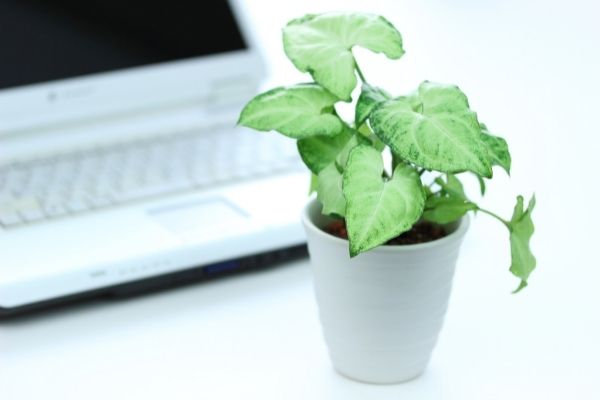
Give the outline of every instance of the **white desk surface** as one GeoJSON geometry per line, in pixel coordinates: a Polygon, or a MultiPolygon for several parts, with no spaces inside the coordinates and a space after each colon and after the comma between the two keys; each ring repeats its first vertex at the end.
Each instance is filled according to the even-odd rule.
{"type": "Polygon", "coordinates": [[[509,216],[515,194],[537,192],[535,249],[539,266],[531,278],[531,286],[519,295],[509,294],[517,282],[508,274],[508,243],[503,228],[483,216],[476,218],[463,247],[446,324],[428,370],[420,379],[401,385],[381,386],[356,383],[337,375],[331,368],[321,336],[306,260],[276,269],[123,301],[99,302],[24,319],[0,323],[0,399],[300,399],[598,399],[600,371],[600,263],[594,246],[599,235],[597,166],[600,132],[597,121],[600,98],[599,26],[593,2],[503,1],[336,1],[291,2],[247,0],[246,5],[268,57],[272,78],[268,85],[296,82],[299,78],[282,54],[278,30],[289,19],[304,13],[335,9],[369,10],[386,15],[403,33],[407,52],[402,61],[392,62],[358,52],[366,78],[401,94],[425,79],[457,83],[463,88],[483,121],[509,141],[514,159],[512,180],[507,180],[499,170],[484,204],[509,216]]]}

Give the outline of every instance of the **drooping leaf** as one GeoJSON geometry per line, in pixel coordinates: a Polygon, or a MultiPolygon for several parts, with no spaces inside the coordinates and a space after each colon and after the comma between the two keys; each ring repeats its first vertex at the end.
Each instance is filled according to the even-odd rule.
{"type": "Polygon", "coordinates": [[[363,252],[382,244],[403,232],[409,230],[421,216],[425,200],[425,196],[418,172],[415,168],[405,164],[400,164],[395,168],[392,178],[386,181],[382,177],[384,166],[381,154],[371,146],[359,145],[351,151],[343,176],[343,190],[346,201],[346,221],[350,244],[350,256],[353,257],[363,252]]]}
{"type": "Polygon", "coordinates": [[[335,161],[337,156],[344,148],[348,142],[353,136],[353,131],[349,128],[345,127],[342,131],[336,135],[330,136],[315,136],[298,140],[297,147],[300,155],[305,164],[314,174],[318,174],[326,167],[335,161]]]}
{"type": "Polygon", "coordinates": [[[310,195],[318,190],[318,176],[313,173],[311,173],[311,177],[310,181],[309,192],[308,194],[310,195]]]}
{"type": "Polygon", "coordinates": [[[501,166],[510,176],[511,158],[507,143],[503,138],[496,136],[490,134],[485,124],[480,124],[481,128],[482,139],[487,149],[491,164],[501,166]]]}
{"type": "Polygon", "coordinates": [[[456,86],[437,84],[425,81],[419,86],[418,93],[411,97],[403,97],[380,103],[371,114],[369,121],[374,131],[398,156],[423,168],[449,173],[471,171],[481,176],[492,177],[492,172],[487,148],[483,141],[479,124],[475,113],[470,110],[466,96],[456,86]]]}
{"type": "Polygon", "coordinates": [[[355,109],[355,126],[361,126],[366,120],[376,105],[391,98],[389,94],[383,90],[365,83],[363,83],[360,96],[359,97],[355,109]]]}
{"type": "Polygon", "coordinates": [[[478,180],[480,191],[481,196],[484,196],[486,191],[486,185],[484,179],[480,176],[476,174],[475,175],[478,180]]]}
{"type": "Polygon", "coordinates": [[[320,172],[318,176],[318,183],[317,198],[323,206],[322,213],[326,215],[345,217],[346,203],[343,193],[342,186],[343,177],[334,163],[331,163],[320,172]]]}
{"type": "Polygon", "coordinates": [[[268,131],[275,130],[289,137],[297,139],[320,135],[331,136],[340,133],[343,128],[343,123],[333,112],[333,105],[339,100],[326,90],[315,84],[302,84],[297,86],[275,88],[257,96],[248,103],[241,112],[238,124],[261,131],[268,131]]]}
{"type": "Polygon", "coordinates": [[[464,199],[452,196],[430,196],[427,200],[425,206],[425,210],[423,214],[423,218],[429,221],[440,224],[446,224],[457,220],[467,213],[468,211],[477,209],[477,205],[464,199]]]}
{"type": "Polygon", "coordinates": [[[533,210],[535,206],[535,196],[532,197],[526,210],[523,209],[524,205],[524,200],[522,196],[518,196],[512,217],[509,222],[511,255],[511,261],[510,272],[521,280],[519,287],[514,291],[517,292],[526,287],[529,276],[536,266],[536,261],[535,257],[531,251],[529,242],[534,232],[534,225],[531,216],[533,210]]]}
{"type": "Polygon", "coordinates": [[[310,15],[290,21],[283,31],[283,41],[285,53],[295,66],[302,72],[309,72],[315,81],[328,90],[340,99],[347,101],[351,101],[351,93],[356,85],[355,67],[356,63],[351,50],[354,46],[360,46],[377,53],[384,53],[388,58],[397,59],[401,57],[404,52],[400,33],[385,18],[371,14],[359,13],[327,13],[319,15],[310,15]]]}

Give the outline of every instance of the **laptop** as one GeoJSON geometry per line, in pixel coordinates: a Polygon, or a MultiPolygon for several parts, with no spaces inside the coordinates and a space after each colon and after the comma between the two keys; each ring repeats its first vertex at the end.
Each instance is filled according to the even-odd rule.
{"type": "Polygon", "coordinates": [[[235,126],[240,109],[256,93],[265,72],[259,54],[236,2],[211,2],[210,8],[198,1],[52,0],[7,0],[0,2],[0,315],[6,316],[92,296],[129,293],[266,264],[306,253],[299,215],[306,198],[309,179],[297,155],[294,142],[274,134],[254,132],[235,126]]]}

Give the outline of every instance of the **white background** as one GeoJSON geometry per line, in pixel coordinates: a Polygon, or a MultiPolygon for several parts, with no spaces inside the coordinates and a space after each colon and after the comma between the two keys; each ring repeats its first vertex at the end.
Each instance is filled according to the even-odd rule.
{"type": "MultiPolygon", "coordinates": [[[[476,217],[462,249],[446,324],[427,372],[419,379],[402,385],[380,386],[355,383],[337,375],[331,368],[321,336],[306,260],[268,271],[118,302],[95,303],[0,324],[0,400],[41,399],[241,399],[506,399],[600,399],[600,289],[600,268],[596,248],[599,235],[598,190],[600,87],[600,14],[592,1],[418,1],[306,1],[298,2],[247,0],[244,5],[266,56],[271,77],[264,87],[306,80],[285,58],[280,43],[280,29],[287,20],[307,13],[331,10],[363,10],[385,15],[403,33],[406,55],[398,62],[358,51],[357,58],[368,80],[398,95],[414,89],[423,79],[458,84],[468,95],[473,108],[492,131],[508,140],[514,160],[511,180],[498,170],[483,204],[509,218],[515,194],[537,195],[538,205],[534,213],[537,231],[532,244],[539,263],[528,288],[516,296],[509,293],[518,284],[507,271],[509,260],[507,236],[502,226],[484,216],[476,217]]],[[[475,182],[469,181],[470,192],[477,198],[475,182]]]]}

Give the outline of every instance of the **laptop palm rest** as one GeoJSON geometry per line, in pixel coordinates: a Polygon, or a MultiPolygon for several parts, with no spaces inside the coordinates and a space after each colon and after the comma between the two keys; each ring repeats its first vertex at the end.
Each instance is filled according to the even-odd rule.
{"type": "Polygon", "coordinates": [[[243,210],[221,197],[215,197],[204,200],[174,204],[158,209],[149,210],[148,214],[155,221],[164,228],[183,239],[196,240],[203,238],[215,238],[233,231],[247,224],[250,220],[250,216],[243,210]]]}

